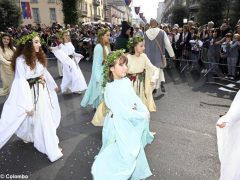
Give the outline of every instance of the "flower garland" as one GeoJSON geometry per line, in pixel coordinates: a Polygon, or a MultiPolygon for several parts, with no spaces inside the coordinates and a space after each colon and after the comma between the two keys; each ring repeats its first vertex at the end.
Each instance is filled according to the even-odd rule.
{"type": "Polygon", "coordinates": [[[113,65],[118,58],[119,58],[123,55],[124,55],[125,50],[121,49],[119,50],[117,50],[112,52],[108,55],[104,64],[103,71],[103,80],[102,87],[105,87],[109,79],[109,67],[113,65]]]}
{"type": "Polygon", "coordinates": [[[132,38],[130,38],[127,45],[128,49],[132,48],[133,47],[139,43],[139,42],[143,42],[144,41],[144,37],[142,36],[138,36],[140,35],[136,36],[132,38]]]}
{"type": "Polygon", "coordinates": [[[109,33],[109,29],[107,28],[103,28],[99,30],[98,29],[97,38],[99,44],[101,41],[102,36],[104,36],[108,31],[109,33]]]}
{"type": "Polygon", "coordinates": [[[21,45],[19,44],[25,45],[26,43],[27,42],[33,39],[35,37],[40,35],[36,32],[33,32],[30,34],[22,36],[18,41],[17,39],[17,45],[21,45]]]}

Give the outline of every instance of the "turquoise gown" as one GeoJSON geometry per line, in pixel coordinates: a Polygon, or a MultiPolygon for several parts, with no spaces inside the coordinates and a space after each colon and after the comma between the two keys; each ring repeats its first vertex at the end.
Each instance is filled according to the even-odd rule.
{"type": "Polygon", "coordinates": [[[92,72],[90,80],[88,87],[80,104],[82,107],[86,107],[88,105],[92,106],[93,108],[97,108],[101,101],[102,101],[103,95],[102,89],[103,67],[102,63],[103,61],[103,47],[99,44],[97,44],[94,49],[93,63],[92,68],[92,72]]]}
{"type": "Polygon", "coordinates": [[[106,105],[110,110],[105,118],[102,133],[102,147],[92,166],[92,173],[94,180],[137,180],[144,179],[152,175],[145,155],[144,148],[146,145],[151,143],[153,139],[153,134],[149,130],[149,112],[147,108],[136,94],[129,79],[127,77],[119,80],[115,80],[111,83],[107,83],[104,95],[104,98],[106,105]]]}

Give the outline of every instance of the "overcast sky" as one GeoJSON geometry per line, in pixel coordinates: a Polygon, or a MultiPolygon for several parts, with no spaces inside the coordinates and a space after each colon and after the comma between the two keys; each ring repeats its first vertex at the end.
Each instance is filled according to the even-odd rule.
{"type": "Polygon", "coordinates": [[[163,1],[165,0],[132,0],[132,4],[130,6],[132,7],[133,11],[133,16],[135,17],[136,15],[134,9],[134,7],[139,6],[140,6],[140,12],[144,13],[144,15],[146,18],[148,22],[151,18],[155,18],[157,17],[157,13],[158,3],[163,1]]]}

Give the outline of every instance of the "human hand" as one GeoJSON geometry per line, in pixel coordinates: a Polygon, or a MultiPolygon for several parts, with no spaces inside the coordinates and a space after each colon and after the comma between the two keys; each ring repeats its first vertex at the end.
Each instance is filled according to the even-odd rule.
{"type": "Polygon", "coordinates": [[[57,86],[54,90],[56,91],[54,92],[58,92],[59,90],[59,88],[57,86]]]}
{"type": "Polygon", "coordinates": [[[9,61],[4,62],[5,65],[11,65],[11,62],[9,61]]]}
{"type": "Polygon", "coordinates": [[[27,116],[33,116],[34,114],[34,108],[30,111],[26,111],[27,116]]]}
{"type": "Polygon", "coordinates": [[[222,122],[221,124],[217,124],[218,127],[220,128],[224,128],[226,126],[226,122],[222,122]]]}

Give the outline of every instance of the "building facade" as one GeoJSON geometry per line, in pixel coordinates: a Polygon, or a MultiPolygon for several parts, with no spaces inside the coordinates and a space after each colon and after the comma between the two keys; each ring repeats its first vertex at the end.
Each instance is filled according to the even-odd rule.
{"type": "Polygon", "coordinates": [[[162,21],[163,15],[165,8],[165,3],[163,2],[159,2],[157,10],[157,20],[160,24],[162,21]]]}
{"type": "Polygon", "coordinates": [[[102,0],[78,0],[78,4],[77,4],[79,11],[80,17],[79,21],[82,22],[93,22],[104,21],[105,16],[104,7],[104,1],[102,0]]]}
{"type": "Polygon", "coordinates": [[[63,16],[61,0],[16,0],[16,2],[19,6],[21,9],[23,14],[22,19],[22,21],[23,25],[32,24],[39,24],[48,26],[55,22],[56,23],[64,24],[63,23],[63,16]]]}
{"type": "Polygon", "coordinates": [[[172,23],[171,20],[172,22],[171,18],[172,20],[172,9],[174,6],[179,4],[185,7],[187,7],[188,3],[189,0],[165,0],[164,2],[165,8],[163,14],[162,22],[172,23]]]}
{"type": "Polygon", "coordinates": [[[125,3],[123,0],[104,0],[105,19],[106,22],[109,22],[113,24],[121,24],[122,21],[127,21],[132,22],[132,18],[131,9],[128,5],[127,7],[125,3]]]}
{"type": "Polygon", "coordinates": [[[188,3],[189,18],[190,19],[195,20],[193,21],[197,21],[198,19],[197,15],[200,7],[200,3],[199,0],[189,0],[188,3]]]}
{"type": "MultiPolygon", "coordinates": [[[[125,20],[130,22],[132,21],[131,8],[127,6],[124,1],[120,0],[77,0],[77,7],[79,15],[79,22],[93,22],[104,21],[109,22],[113,24],[121,24],[121,21],[125,20]]],[[[33,24],[37,24],[49,26],[53,23],[63,24],[64,16],[62,10],[62,5],[61,0],[16,0],[16,2],[22,10],[22,25],[33,24]]]]}

